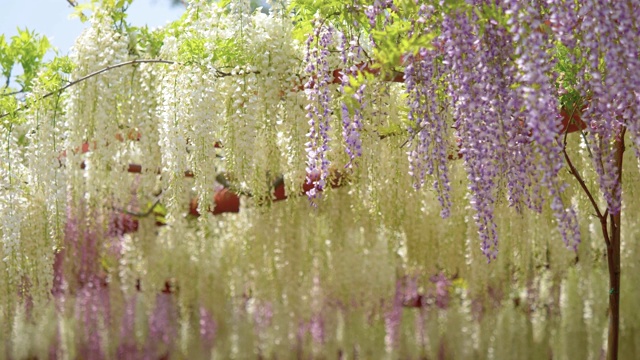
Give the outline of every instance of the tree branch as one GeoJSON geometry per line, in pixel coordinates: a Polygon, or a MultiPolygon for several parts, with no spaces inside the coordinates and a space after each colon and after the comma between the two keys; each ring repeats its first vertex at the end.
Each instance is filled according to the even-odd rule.
{"type": "Polygon", "coordinates": [[[11,92],[0,94],[0,96],[4,97],[5,96],[11,96],[23,93],[25,92],[25,90],[24,88],[22,89],[11,92]]]}
{"type": "MultiPolygon", "coordinates": [[[[69,82],[64,86],[46,94],[35,101],[37,102],[62,92],[68,88],[105,72],[118,68],[130,65],[135,65],[143,63],[173,64],[178,63],[175,61],[160,59],[136,59],[108,66],[99,70],[93,72],[73,81],[69,82]]],[[[10,115],[12,113],[28,109],[31,105],[26,104],[11,112],[0,115],[0,119],[10,115]]],[[[232,76],[237,74],[224,72],[217,69],[215,71],[216,77],[220,78],[232,76]]],[[[243,74],[260,74],[260,71],[248,71],[243,74]]]]}
{"type": "MultiPolygon", "coordinates": [[[[136,59],[108,66],[102,69],[93,72],[87,75],[75,80],[70,82],[64,86],[46,94],[40,98],[35,101],[40,101],[45,99],[53,95],[59,94],[68,88],[84,81],[108,71],[118,68],[130,65],[134,65],[144,63],[153,63],[172,64],[177,63],[169,60],[157,59],[136,59]]],[[[18,108],[13,112],[21,111],[29,108],[29,103],[18,108]]],[[[1,119],[11,114],[9,112],[4,114],[0,115],[0,119],[1,119]]]]}
{"type": "Polygon", "coordinates": [[[141,218],[142,217],[146,217],[150,215],[160,203],[160,199],[158,198],[148,210],[143,213],[133,212],[131,212],[125,209],[113,208],[117,211],[128,215],[137,217],[141,218]]]}
{"type": "MultiPolygon", "coordinates": [[[[608,208],[603,215],[596,201],[591,192],[586,185],[583,179],[571,161],[566,149],[567,145],[567,136],[569,132],[569,122],[566,127],[564,132],[563,147],[563,153],[570,170],[570,172],[576,179],[591,203],[601,224],[604,240],[608,247],[609,243],[609,236],[607,230],[607,220],[608,208]]],[[[575,111],[575,106],[574,108],[569,116],[570,122],[572,118],[575,111]]]]}
{"type": "Polygon", "coordinates": [[[604,218],[606,222],[606,214],[604,217],[601,212],[598,205],[593,196],[591,192],[586,185],[580,174],[572,163],[566,150],[566,145],[563,149],[563,153],[566,161],[570,169],[570,173],[574,176],[583,190],[584,191],[596,212],[596,216],[601,220],[604,218]]]}
{"type": "MultiPolygon", "coordinates": [[[[610,216],[611,237],[607,243],[607,258],[610,281],[609,300],[609,325],[607,347],[607,358],[613,360],[618,360],[620,317],[619,313],[620,307],[620,277],[621,273],[620,258],[621,234],[621,209],[615,214],[611,213],[610,216]]],[[[623,157],[625,149],[624,139],[626,128],[623,126],[618,137],[615,140],[614,144],[616,155],[615,159],[618,173],[618,180],[614,191],[621,190],[622,185],[623,157]]]]}

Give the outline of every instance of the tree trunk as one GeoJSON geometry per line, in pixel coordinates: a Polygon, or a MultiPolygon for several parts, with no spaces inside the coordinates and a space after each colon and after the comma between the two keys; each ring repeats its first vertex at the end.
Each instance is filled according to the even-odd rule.
{"type": "MultiPolygon", "coordinates": [[[[620,261],[621,223],[621,212],[622,207],[620,204],[620,211],[616,214],[609,214],[610,228],[609,237],[605,234],[605,241],[607,248],[607,259],[610,283],[609,296],[609,322],[607,352],[607,358],[610,360],[618,360],[619,329],[620,279],[621,272],[620,261]]],[[[618,173],[618,181],[617,185],[621,191],[622,183],[623,156],[625,151],[624,138],[626,128],[622,128],[614,144],[616,153],[616,162],[618,173]]],[[[606,231],[606,217],[605,220],[603,231],[606,231]]]]}
{"type": "Polygon", "coordinates": [[[620,214],[610,216],[611,225],[610,240],[607,249],[607,257],[610,282],[609,297],[609,324],[607,350],[607,358],[610,360],[618,360],[619,328],[619,313],[620,291],[620,214]]]}

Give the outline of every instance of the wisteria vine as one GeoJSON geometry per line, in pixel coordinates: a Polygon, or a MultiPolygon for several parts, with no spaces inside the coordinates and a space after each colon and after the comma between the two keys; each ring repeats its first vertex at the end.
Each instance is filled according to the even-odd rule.
{"type": "Polygon", "coordinates": [[[307,182],[312,183],[314,187],[306,192],[309,198],[313,202],[327,186],[327,180],[330,175],[329,170],[330,162],[328,158],[329,146],[329,135],[332,112],[331,103],[330,86],[332,82],[332,73],[329,61],[330,47],[334,41],[334,30],[329,26],[317,26],[314,33],[309,36],[306,43],[305,63],[307,64],[305,71],[308,79],[304,86],[306,95],[309,102],[306,106],[309,129],[307,136],[309,140],[306,144],[307,158],[307,182]]]}

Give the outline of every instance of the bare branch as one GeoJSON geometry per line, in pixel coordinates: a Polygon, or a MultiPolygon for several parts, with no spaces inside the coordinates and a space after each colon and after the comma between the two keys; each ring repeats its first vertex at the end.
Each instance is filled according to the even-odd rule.
{"type": "Polygon", "coordinates": [[[570,173],[574,176],[585,193],[589,199],[593,207],[596,212],[596,216],[600,219],[606,218],[601,212],[597,203],[591,192],[586,185],[583,179],[575,167],[570,159],[565,146],[563,149],[564,156],[570,169],[570,173]]]}
{"type": "Polygon", "coordinates": [[[159,204],[161,199],[157,199],[153,204],[146,212],[142,213],[135,212],[131,212],[125,209],[121,209],[115,208],[113,209],[119,212],[124,213],[128,215],[138,217],[140,218],[149,216],[155,209],[159,204]]]}
{"type": "MultiPolygon", "coordinates": [[[[130,65],[135,65],[145,63],[168,64],[170,65],[178,62],[161,59],[135,59],[128,61],[108,66],[73,81],[69,82],[64,86],[49,93],[36,100],[36,102],[40,101],[54,95],[61,93],[68,88],[91,78],[111,70],[130,65]]],[[[216,77],[220,78],[238,75],[241,74],[229,73],[215,69],[216,77]]],[[[28,109],[30,105],[26,104],[12,112],[16,112],[28,109]]],[[[246,72],[243,74],[260,74],[260,71],[252,71],[250,72],[246,72]]],[[[12,113],[6,113],[1,115],[0,114],[0,119],[10,115],[12,113]]]]}
{"type": "Polygon", "coordinates": [[[569,115],[569,120],[565,128],[563,143],[564,144],[564,148],[566,148],[567,142],[567,136],[569,132],[569,125],[570,127],[572,120],[573,122],[573,117],[575,113],[577,106],[574,106],[570,114],[569,115]]]}
{"type": "Polygon", "coordinates": [[[0,94],[0,96],[4,97],[5,96],[11,96],[20,94],[26,92],[26,91],[24,88],[16,91],[0,94]]]}
{"type": "MultiPolygon", "coordinates": [[[[68,88],[84,81],[108,71],[118,68],[130,65],[134,65],[144,63],[151,63],[172,64],[176,63],[174,61],[159,59],[136,59],[108,66],[102,69],[93,72],[76,80],[70,82],[64,86],[46,94],[37,100],[35,101],[40,101],[49,97],[53,95],[59,94],[68,88]]],[[[24,110],[29,108],[29,104],[25,104],[27,105],[22,106],[15,110],[15,112],[24,110]]],[[[1,115],[0,114],[0,119],[10,115],[10,113],[6,113],[1,115]]]]}
{"type": "Polygon", "coordinates": [[[176,63],[174,61],[159,59],[135,59],[133,60],[108,66],[102,69],[96,71],[78,79],[70,82],[66,85],[43,96],[40,100],[41,100],[61,92],[72,86],[91,78],[108,71],[118,68],[130,65],[134,65],[142,63],[153,63],[172,64],[176,63]]]}

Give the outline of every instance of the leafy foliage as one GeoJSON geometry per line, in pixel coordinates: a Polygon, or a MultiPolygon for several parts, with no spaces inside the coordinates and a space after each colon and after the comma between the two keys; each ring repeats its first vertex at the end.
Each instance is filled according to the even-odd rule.
{"type": "Polygon", "coordinates": [[[556,46],[556,65],[555,69],[558,75],[557,87],[561,106],[571,112],[575,111],[585,104],[585,100],[579,90],[578,86],[580,79],[581,69],[583,69],[585,64],[584,60],[580,57],[579,49],[570,49],[559,42],[556,46]]]}
{"type": "Polygon", "coordinates": [[[26,92],[31,90],[31,83],[36,76],[45,55],[49,51],[51,47],[47,38],[39,35],[27,29],[18,29],[18,34],[12,37],[10,42],[7,42],[4,35],[0,35],[0,68],[2,76],[4,79],[4,93],[9,87],[12,79],[12,72],[16,69],[16,65],[20,65],[23,73],[16,77],[16,82],[21,86],[22,90],[26,92]]]}

